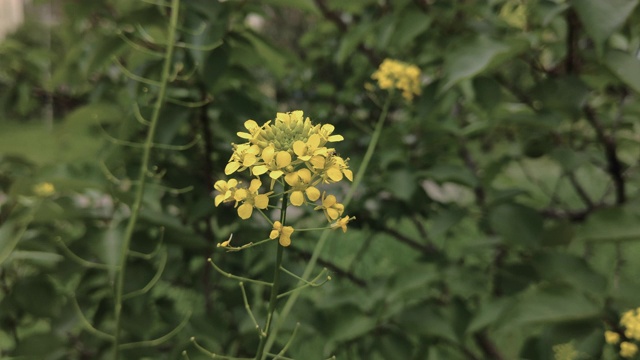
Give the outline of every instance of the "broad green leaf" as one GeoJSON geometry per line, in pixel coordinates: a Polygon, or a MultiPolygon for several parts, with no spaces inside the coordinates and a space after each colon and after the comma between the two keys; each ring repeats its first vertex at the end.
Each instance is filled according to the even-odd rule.
{"type": "Polygon", "coordinates": [[[638,3],[638,0],[570,0],[579,17],[582,25],[595,42],[597,48],[601,49],[604,43],[614,31],[623,25],[638,3]]]}
{"type": "Polygon", "coordinates": [[[434,304],[421,304],[406,309],[405,311],[398,316],[397,321],[402,324],[405,331],[416,335],[437,338],[442,338],[455,343],[459,341],[453,326],[453,319],[448,317],[434,304]]]}
{"type": "Polygon", "coordinates": [[[574,289],[569,286],[547,285],[544,286],[540,285],[531,288],[519,296],[512,307],[503,313],[500,321],[501,327],[508,328],[518,328],[535,324],[545,324],[590,319],[600,316],[602,309],[601,305],[595,302],[581,292],[574,289]]]}
{"type": "Polygon", "coordinates": [[[610,51],[605,55],[604,62],[605,66],[621,81],[635,91],[640,93],[640,60],[632,55],[618,51],[610,51]]]}
{"type": "Polygon", "coordinates": [[[515,55],[518,46],[511,46],[506,43],[483,36],[479,36],[474,39],[461,44],[445,56],[445,81],[441,89],[441,93],[463,80],[472,78],[475,76],[505,60],[511,55],[515,55]]]}
{"type": "Polygon", "coordinates": [[[22,279],[15,285],[12,291],[12,295],[18,306],[22,309],[35,316],[47,317],[56,315],[60,310],[63,298],[49,278],[43,274],[22,279]]]}
{"type": "Polygon", "coordinates": [[[490,326],[498,320],[503,312],[511,306],[515,299],[511,297],[504,297],[502,298],[492,299],[482,304],[479,309],[475,312],[474,316],[469,325],[466,331],[470,334],[490,326]]]}
{"type": "Polygon", "coordinates": [[[396,23],[395,30],[391,38],[391,45],[401,49],[406,47],[415,41],[415,38],[427,30],[431,24],[432,20],[432,17],[419,10],[412,6],[408,6],[400,13],[399,13],[396,19],[396,23]]]}
{"type": "Polygon", "coordinates": [[[256,53],[262,60],[260,63],[271,70],[277,78],[281,78],[285,76],[294,57],[293,53],[288,53],[281,49],[276,47],[258,35],[249,31],[247,31],[241,34],[246,39],[252,44],[256,53]]]}
{"type": "Polygon", "coordinates": [[[328,336],[332,341],[346,341],[368,333],[374,329],[376,325],[376,322],[374,318],[367,316],[359,309],[352,305],[335,308],[328,312],[329,317],[325,319],[325,325],[327,326],[328,336]]]}
{"type": "Polygon", "coordinates": [[[335,55],[335,59],[338,64],[343,64],[356,50],[359,44],[364,41],[365,37],[369,35],[372,27],[370,23],[366,22],[363,22],[351,28],[346,35],[342,37],[339,48],[335,55]]]}
{"type": "Polygon", "coordinates": [[[537,254],[533,259],[533,264],[542,278],[550,282],[563,282],[569,284],[578,290],[587,291],[594,295],[598,298],[604,295],[607,283],[605,277],[593,270],[584,259],[565,253],[553,252],[537,254]]]}
{"type": "Polygon", "coordinates": [[[589,90],[584,83],[579,78],[572,76],[565,76],[567,77],[550,78],[540,82],[531,90],[531,95],[541,101],[545,107],[554,110],[559,110],[574,113],[579,112],[586,100],[589,93],[589,90]]]}
{"type": "Polygon", "coordinates": [[[630,206],[623,206],[619,207],[598,210],[588,217],[584,223],[578,227],[577,238],[588,241],[615,241],[636,240],[640,240],[640,210],[630,206]]]}
{"type": "Polygon", "coordinates": [[[543,224],[541,216],[534,209],[518,204],[503,204],[497,206],[490,211],[490,222],[493,229],[504,238],[505,241],[514,244],[530,247],[539,245],[543,229],[543,224]]]}

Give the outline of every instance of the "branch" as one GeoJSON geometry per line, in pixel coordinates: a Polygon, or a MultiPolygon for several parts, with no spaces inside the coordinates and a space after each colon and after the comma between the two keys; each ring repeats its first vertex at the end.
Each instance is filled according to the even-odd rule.
{"type": "MultiPolygon", "coordinates": [[[[346,270],[344,270],[335,264],[329,261],[318,258],[317,263],[333,272],[339,276],[347,279],[359,287],[363,288],[367,288],[367,282],[363,279],[360,278],[351,272],[346,270]]],[[[310,259],[312,254],[308,251],[291,246],[289,250],[305,260],[310,259]]]]}
{"type": "Polygon", "coordinates": [[[481,349],[488,359],[499,360],[503,360],[504,356],[500,352],[492,341],[488,337],[485,331],[480,331],[474,334],[474,339],[476,343],[481,349]]]}
{"type": "Polygon", "coordinates": [[[616,194],[616,204],[623,204],[626,200],[625,181],[623,175],[622,163],[618,158],[615,139],[611,136],[606,134],[604,129],[595,114],[595,110],[588,106],[584,106],[583,112],[587,120],[595,130],[598,141],[603,145],[608,166],[607,165],[607,170],[612,179],[616,194]]]}
{"type": "Polygon", "coordinates": [[[432,255],[437,254],[441,251],[432,244],[423,244],[416,241],[403,234],[392,228],[382,227],[381,230],[386,233],[393,236],[400,242],[412,248],[417,250],[425,255],[432,255]]]}

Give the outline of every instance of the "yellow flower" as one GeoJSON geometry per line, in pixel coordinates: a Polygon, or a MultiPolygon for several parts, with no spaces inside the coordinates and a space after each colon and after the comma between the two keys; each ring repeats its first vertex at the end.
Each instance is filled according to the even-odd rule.
{"type": "Polygon", "coordinates": [[[402,95],[406,100],[411,101],[415,95],[419,95],[421,93],[420,82],[421,70],[416,66],[399,61],[390,59],[385,59],[379,67],[370,78],[378,81],[378,84],[381,89],[391,89],[395,88],[402,91],[402,95]]]}
{"type": "Polygon", "coordinates": [[[346,217],[341,218],[338,220],[333,224],[331,226],[332,229],[336,229],[341,228],[343,232],[346,232],[347,230],[347,224],[352,220],[356,218],[354,217],[344,216],[346,217]]]}
{"type": "Polygon", "coordinates": [[[279,244],[282,246],[287,247],[291,244],[291,240],[290,235],[294,232],[294,228],[290,226],[283,226],[280,221],[274,221],[273,228],[269,236],[270,239],[274,239],[279,237],[279,244]]]}
{"type": "Polygon", "coordinates": [[[604,334],[605,338],[605,341],[609,344],[615,345],[616,344],[620,341],[620,335],[616,332],[607,330],[604,334]]]}
{"type": "Polygon", "coordinates": [[[236,187],[239,183],[236,179],[230,179],[227,181],[221,180],[215,181],[214,188],[220,193],[215,197],[214,202],[215,206],[217,206],[222,202],[229,201],[233,199],[236,187]]]}
{"type": "Polygon", "coordinates": [[[567,343],[555,345],[553,346],[554,358],[556,360],[572,360],[577,359],[579,354],[576,350],[572,342],[567,343]]]}
{"type": "Polygon", "coordinates": [[[638,347],[636,344],[629,342],[623,341],[625,342],[620,343],[620,356],[624,358],[630,358],[634,357],[637,353],[638,351],[638,347]]]}
{"type": "Polygon", "coordinates": [[[337,202],[336,196],[332,195],[324,196],[327,194],[323,192],[322,201],[322,205],[315,207],[314,210],[322,209],[326,217],[329,222],[333,221],[339,218],[342,214],[344,210],[344,205],[337,202]]]}
{"type": "Polygon", "coordinates": [[[256,145],[245,144],[235,145],[234,143],[234,152],[225,168],[225,174],[229,175],[236,171],[242,171],[256,163],[257,157],[260,153],[260,148],[256,145]]]}
{"type": "Polygon", "coordinates": [[[292,173],[290,173],[285,176],[285,180],[291,187],[290,203],[295,206],[300,206],[304,204],[304,193],[310,201],[316,201],[320,196],[320,191],[315,187],[311,185],[312,178],[311,171],[305,168],[292,173]]]}
{"type": "Polygon", "coordinates": [[[292,146],[294,152],[300,160],[305,161],[310,160],[312,156],[318,154],[327,153],[328,149],[324,147],[319,147],[320,143],[322,139],[319,134],[312,134],[306,142],[299,140],[295,141],[292,146]]]}
{"type": "Polygon", "coordinates": [[[324,183],[332,183],[341,181],[345,177],[351,181],[353,181],[353,173],[348,167],[347,161],[339,156],[330,154],[328,157],[317,155],[312,157],[309,161],[312,167],[312,169],[318,173],[324,183]]]}
{"type": "Polygon", "coordinates": [[[49,182],[42,182],[33,186],[33,191],[37,196],[42,197],[48,197],[54,194],[55,192],[55,188],[53,184],[49,182]]]}
{"type": "Polygon", "coordinates": [[[625,327],[625,336],[630,339],[640,340],[640,308],[637,309],[633,309],[626,312],[621,316],[620,324],[625,327]]]}
{"type": "Polygon", "coordinates": [[[270,145],[263,150],[261,156],[264,161],[264,163],[253,167],[252,172],[254,175],[259,176],[269,171],[269,177],[275,180],[281,177],[284,173],[283,169],[291,164],[292,159],[290,153],[286,151],[276,151],[274,147],[270,145]]]}
{"type": "Polygon", "coordinates": [[[262,184],[259,179],[253,179],[248,189],[241,188],[235,190],[234,198],[237,203],[242,202],[242,205],[239,206],[237,210],[239,217],[246,220],[251,217],[253,211],[253,207],[260,209],[266,209],[268,206],[269,199],[268,195],[271,193],[259,194],[258,191],[262,184]]]}

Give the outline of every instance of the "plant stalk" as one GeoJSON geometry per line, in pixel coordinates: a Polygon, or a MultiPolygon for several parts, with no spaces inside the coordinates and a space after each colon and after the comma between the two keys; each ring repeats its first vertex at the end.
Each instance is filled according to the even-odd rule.
{"type": "MultiPolygon", "coordinates": [[[[358,186],[361,182],[366,172],[378,142],[386,119],[393,94],[389,94],[383,106],[381,113],[374,129],[372,137],[360,166],[357,172],[351,187],[348,192],[343,203],[345,209],[352,199],[358,186]]],[[[269,352],[274,343],[281,325],[292,309],[299,295],[300,291],[294,291],[288,298],[284,306],[281,311],[278,321],[275,325],[273,331],[273,336],[268,337],[265,347],[265,353],[269,352]]],[[[316,245],[309,261],[301,277],[306,280],[309,279],[318,260],[318,258],[332,229],[328,229],[323,231],[316,245]]]]}
{"type": "MultiPolygon", "coordinates": [[[[277,243],[276,261],[274,267],[273,283],[272,284],[267,314],[267,318],[263,334],[260,339],[259,345],[256,353],[255,360],[264,360],[268,351],[265,351],[265,346],[270,338],[271,338],[270,329],[277,302],[277,297],[279,292],[280,282],[280,269],[282,262],[284,250],[284,246],[277,243]]],[[[285,225],[288,200],[289,195],[287,191],[289,187],[285,185],[282,202],[280,221],[283,227],[285,225]]]]}
{"type": "Polygon", "coordinates": [[[113,360],[119,360],[119,353],[124,282],[125,280],[127,259],[131,241],[141,206],[146,182],[151,151],[154,145],[153,141],[155,134],[161,109],[166,95],[167,86],[170,76],[178,18],[180,0],[172,0],[171,5],[171,12],[166,52],[162,72],[158,95],[153,110],[152,116],[149,122],[149,128],[143,150],[142,160],[140,166],[138,177],[138,184],[131,210],[131,215],[125,231],[121,247],[120,256],[120,263],[117,269],[117,274],[115,286],[114,312],[115,328],[113,347],[113,360]]]}

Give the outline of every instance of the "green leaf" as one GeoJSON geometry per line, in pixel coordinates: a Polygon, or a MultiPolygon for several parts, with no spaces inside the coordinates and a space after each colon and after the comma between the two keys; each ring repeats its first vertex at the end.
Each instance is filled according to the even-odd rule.
{"type": "Polygon", "coordinates": [[[593,270],[585,260],[570,254],[564,253],[553,252],[551,253],[542,253],[534,256],[533,264],[536,269],[543,279],[552,282],[563,282],[569,284],[578,290],[587,291],[598,297],[602,297],[605,292],[607,283],[605,278],[599,273],[593,270]]]}
{"type": "Polygon", "coordinates": [[[397,320],[402,326],[405,331],[417,335],[429,337],[442,338],[457,343],[458,339],[452,324],[453,320],[448,318],[435,304],[421,304],[409,308],[400,314],[397,320]]]}
{"type": "Polygon", "coordinates": [[[586,31],[596,43],[596,47],[601,49],[605,42],[613,32],[623,25],[638,3],[638,0],[572,0],[572,6],[576,11],[586,31]]]}
{"type": "Polygon", "coordinates": [[[376,322],[374,318],[365,315],[356,306],[346,306],[341,308],[331,309],[336,311],[328,313],[332,316],[325,319],[328,326],[329,339],[336,341],[346,341],[368,333],[375,328],[376,322]]]}
{"type": "Polygon", "coordinates": [[[472,40],[462,44],[445,56],[445,81],[440,91],[444,92],[462,80],[469,79],[498,64],[502,61],[515,54],[520,46],[510,46],[506,43],[491,39],[485,36],[478,36],[472,40]]]}
{"type": "Polygon", "coordinates": [[[363,22],[351,28],[350,28],[347,34],[343,36],[338,50],[335,55],[336,62],[339,64],[343,64],[349,57],[351,57],[358,46],[364,39],[364,38],[370,34],[372,26],[370,22],[363,22]]]}
{"type": "Polygon", "coordinates": [[[492,209],[490,213],[490,222],[493,229],[504,238],[504,240],[510,243],[532,247],[538,245],[543,231],[543,222],[541,216],[534,209],[518,204],[501,204],[492,209]]]}
{"type": "Polygon", "coordinates": [[[615,241],[636,240],[640,239],[640,209],[630,206],[622,206],[618,207],[599,210],[588,217],[586,221],[578,228],[577,234],[577,238],[588,241],[615,241]]]}
{"type": "Polygon", "coordinates": [[[555,323],[569,321],[582,320],[597,317],[601,315],[601,305],[591,300],[582,293],[568,286],[546,285],[548,286],[536,286],[531,288],[521,295],[517,297],[513,307],[503,313],[500,323],[505,328],[517,328],[534,324],[547,323],[555,323]]]}
{"type": "Polygon", "coordinates": [[[11,255],[33,218],[33,214],[31,210],[25,211],[20,211],[16,209],[12,211],[10,216],[0,227],[0,266],[11,255]]]}
{"type": "Polygon", "coordinates": [[[629,54],[618,51],[610,51],[605,55],[604,62],[605,66],[621,81],[635,91],[640,93],[640,60],[629,54]]]}
{"type": "Polygon", "coordinates": [[[320,12],[312,0],[263,0],[262,3],[265,4],[290,8],[297,8],[305,11],[311,14],[319,15],[320,12]]]}
{"type": "Polygon", "coordinates": [[[52,282],[45,275],[41,274],[36,276],[25,278],[16,283],[13,289],[12,295],[20,308],[36,316],[46,317],[53,316],[59,313],[63,298],[57,291],[52,282]]]}
{"type": "Polygon", "coordinates": [[[485,328],[496,322],[504,311],[512,306],[512,304],[515,300],[511,297],[504,297],[491,300],[482,304],[479,310],[477,310],[467,329],[467,333],[472,333],[485,328]]]}
{"type": "Polygon", "coordinates": [[[276,77],[281,78],[285,76],[289,69],[291,59],[294,58],[294,54],[287,53],[282,49],[278,48],[271,44],[261,37],[253,32],[249,31],[242,33],[242,36],[252,44],[257,55],[262,59],[261,64],[269,68],[273,72],[276,77]]]}
{"type": "Polygon", "coordinates": [[[412,6],[407,6],[403,11],[399,13],[396,19],[396,27],[391,39],[392,46],[402,49],[405,48],[415,41],[415,38],[427,30],[430,26],[432,21],[432,17],[419,10],[412,6]]]}

